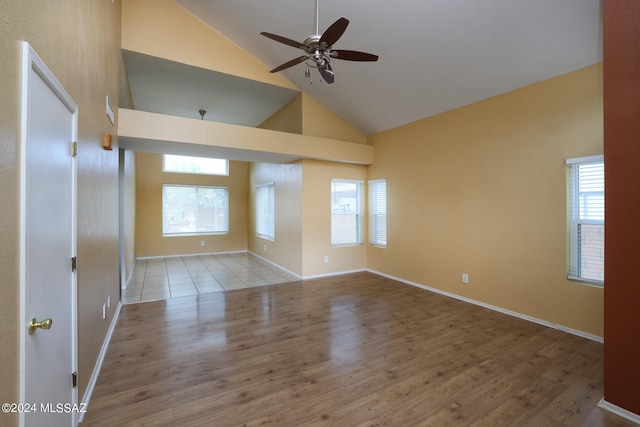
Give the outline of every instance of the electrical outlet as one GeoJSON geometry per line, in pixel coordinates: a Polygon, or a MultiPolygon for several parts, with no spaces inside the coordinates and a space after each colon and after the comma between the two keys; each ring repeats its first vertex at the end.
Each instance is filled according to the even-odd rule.
{"type": "Polygon", "coordinates": [[[324,263],[329,263],[329,257],[330,256],[326,255],[324,257],[324,263]]]}
{"type": "Polygon", "coordinates": [[[203,240],[201,241],[200,242],[200,246],[203,247],[205,246],[205,241],[203,240]]]}
{"type": "Polygon", "coordinates": [[[106,304],[107,303],[103,304],[102,309],[102,316],[103,320],[106,319],[106,304]]]}
{"type": "Polygon", "coordinates": [[[267,250],[267,246],[268,245],[264,244],[263,248],[266,253],[267,250]]]}
{"type": "Polygon", "coordinates": [[[469,282],[469,275],[464,273],[462,275],[462,283],[468,284],[469,282]]]}

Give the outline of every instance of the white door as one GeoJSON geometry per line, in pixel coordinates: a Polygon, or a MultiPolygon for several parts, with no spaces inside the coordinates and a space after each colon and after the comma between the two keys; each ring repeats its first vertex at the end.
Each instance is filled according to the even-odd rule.
{"type": "Polygon", "coordinates": [[[24,406],[21,421],[26,426],[68,427],[77,425],[77,390],[72,382],[77,365],[76,333],[76,280],[72,265],[76,247],[75,193],[76,185],[75,161],[72,142],[77,138],[77,107],[59,83],[28,45],[23,43],[22,147],[21,188],[22,313],[22,355],[21,402],[24,406]],[[42,323],[32,326],[32,319],[42,323]]]}

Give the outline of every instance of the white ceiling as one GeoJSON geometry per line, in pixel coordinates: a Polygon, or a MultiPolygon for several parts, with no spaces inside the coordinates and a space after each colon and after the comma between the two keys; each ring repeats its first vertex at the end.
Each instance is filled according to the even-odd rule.
{"type": "MultiPolygon", "coordinates": [[[[316,70],[312,70],[312,80],[304,77],[304,63],[280,72],[286,78],[365,134],[376,133],[588,66],[602,60],[601,0],[349,0],[320,0],[319,31],[323,31],[339,17],[350,19],[350,26],[333,48],[364,51],[379,55],[379,62],[332,61],[336,82],[332,85],[321,82],[316,70]]],[[[300,41],[315,32],[315,0],[175,0],[180,5],[271,68],[301,55],[302,51],[261,36],[259,32],[266,31],[300,41]]]]}
{"type": "MultiPolygon", "coordinates": [[[[350,19],[349,27],[333,48],[363,51],[379,55],[379,62],[332,61],[336,83],[325,84],[314,69],[311,80],[304,77],[305,64],[300,64],[279,73],[366,135],[382,131],[503,93],[602,61],[601,0],[367,0],[320,0],[319,31],[323,31],[341,16],[350,19]]],[[[123,50],[123,54],[135,109],[199,119],[198,109],[207,109],[206,119],[255,127],[297,95],[295,91],[123,50]]],[[[264,31],[301,41],[315,32],[315,0],[174,0],[190,12],[259,60],[271,69],[302,54],[301,50],[279,43],[259,34],[264,31]]]]}

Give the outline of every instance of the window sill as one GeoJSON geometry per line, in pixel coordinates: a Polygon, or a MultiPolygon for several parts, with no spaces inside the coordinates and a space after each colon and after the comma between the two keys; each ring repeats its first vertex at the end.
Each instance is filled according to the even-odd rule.
{"type": "Polygon", "coordinates": [[[361,246],[364,244],[362,243],[346,243],[342,244],[331,244],[332,248],[351,247],[357,246],[361,246]]]}
{"type": "Polygon", "coordinates": [[[226,232],[214,232],[192,233],[181,233],[163,234],[162,237],[181,237],[200,236],[221,235],[225,235],[229,234],[228,231],[224,231],[226,232]]]}
{"type": "Polygon", "coordinates": [[[573,282],[579,283],[585,285],[594,287],[603,288],[604,286],[604,281],[602,281],[586,279],[578,277],[571,276],[567,276],[567,280],[573,282]]]}
{"type": "Polygon", "coordinates": [[[369,243],[370,246],[383,249],[386,249],[387,245],[385,244],[369,243]]]}

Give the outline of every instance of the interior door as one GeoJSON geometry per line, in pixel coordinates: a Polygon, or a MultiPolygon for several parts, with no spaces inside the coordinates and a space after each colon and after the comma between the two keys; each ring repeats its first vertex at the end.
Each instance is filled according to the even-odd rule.
{"type": "Polygon", "coordinates": [[[23,113],[21,217],[23,226],[22,233],[23,285],[23,370],[21,403],[25,405],[21,421],[27,426],[77,426],[78,411],[77,394],[73,379],[77,364],[76,325],[76,280],[72,260],[75,256],[76,244],[75,194],[76,180],[74,151],[72,142],[76,140],[77,128],[77,107],[55,78],[26,42],[23,47],[23,113]]]}

